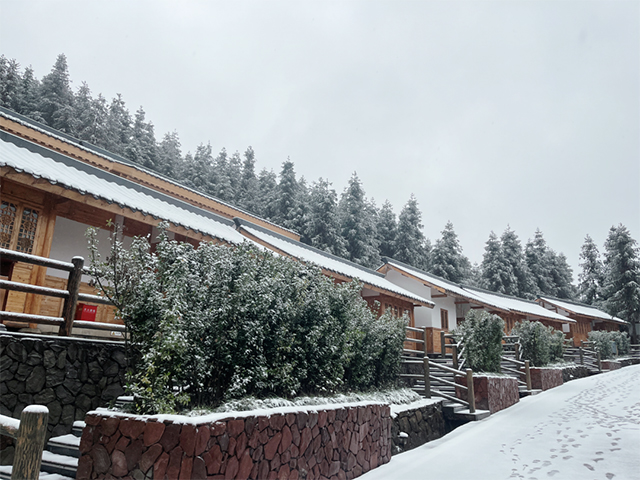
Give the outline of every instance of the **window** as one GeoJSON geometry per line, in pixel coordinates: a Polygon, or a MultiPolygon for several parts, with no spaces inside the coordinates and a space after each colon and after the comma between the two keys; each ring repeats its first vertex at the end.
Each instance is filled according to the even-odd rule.
{"type": "Polygon", "coordinates": [[[33,251],[39,215],[39,211],[32,208],[5,200],[0,201],[0,247],[13,250],[24,253],[31,254],[33,251]]]}
{"type": "Polygon", "coordinates": [[[440,309],[441,323],[441,328],[444,330],[449,330],[448,315],[448,310],[444,309],[440,309]]]}

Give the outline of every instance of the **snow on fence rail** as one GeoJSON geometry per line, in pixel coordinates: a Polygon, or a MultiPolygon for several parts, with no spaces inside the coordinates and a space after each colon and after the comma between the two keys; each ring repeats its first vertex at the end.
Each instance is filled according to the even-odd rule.
{"type": "Polygon", "coordinates": [[[15,262],[21,262],[69,272],[66,290],[51,288],[5,280],[0,280],[0,288],[8,290],[60,298],[64,299],[62,317],[54,317],[13,312],[0,311],[0,320],[6,320],[23,321],[36,324],[54,325],[59,326],[58,336],[70,336],[74,327],[125,332],[125,327],[121,325],[97,322],[90,322],[73,320],[78,300],[93,303],[113,305],[109,299],[94,295],[80,293],[79,289],[84,268],[84,258],[79,256],[73,257],[72,262],[65,262],[0,248],[0,255],[4,259],[15,262]]]}

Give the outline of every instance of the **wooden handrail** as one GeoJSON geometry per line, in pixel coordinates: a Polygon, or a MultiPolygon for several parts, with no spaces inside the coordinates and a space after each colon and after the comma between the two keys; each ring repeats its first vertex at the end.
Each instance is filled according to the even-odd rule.
{"type": "Polygon", "coordinates": [[[60,261],[44,257],[40,257],[35,255],[23,253],[8,249],[0,248],[0,256],[7,260],[31,264],[71,272],[74,268],[73,263],[60,261]]]}
{"type": "Polygon", "coordinates": [[[69,297],[69,291],[39,286],[4,280],[0,280],[0,289],[29,293],[65,299],[69,297]]]}
{"type": "Polygon", "coordinates": [[[10,417],[0,415],[0,432],[16,439],[14,459],[11,476],[11,480],[35,480],[39,478],[42,455],[46,438],[49,410],[43,405],[31,405],[24,408],[19,421],[10,417]]]}

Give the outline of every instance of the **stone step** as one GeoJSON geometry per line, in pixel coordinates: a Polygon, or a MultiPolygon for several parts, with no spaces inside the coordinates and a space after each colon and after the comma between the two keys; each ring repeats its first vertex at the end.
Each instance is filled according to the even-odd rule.
{"type": "Polygon", "coordinates": [[[79,447],[80,441],[80,437],[78,437],[73,434],[68,434],[61,436],[51,438],[47,444],[46,449],[55,454],[63,455],[78,458],[80,457],[79,447]]]}
{"type": "Polygon", "coordinates": [[[84,421],[82,421],[78,420],[73,423],[72,432],[76,437],[81,437],[82,435],[83,429],[84,429],[86,425],[84,421]]]}
{"type": "Polygon", "coordinates": [[[70,456],[57,454],[46,450],[43,453],[41,471],[52,474],[56,474],[71,478],[75,478],[78,465],[78,458],[70,456]]]}

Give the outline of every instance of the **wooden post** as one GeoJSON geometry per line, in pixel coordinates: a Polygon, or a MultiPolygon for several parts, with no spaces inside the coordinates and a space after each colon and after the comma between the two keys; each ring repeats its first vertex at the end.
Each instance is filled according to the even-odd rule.
{"type": "Polygon", "coordinates": [[[475,398],[473,378],[473,374],[472,369],[466,369],[467,380],[468,396],[469,409],[470,413],[475,413],[475,398]]]}
{"type": "Polygon", "coordinates": [[[581,345],[579,348],[579,355],[580,365],[584,365],[583,350],[581,345]]]}
{"type": "Polygon", "coordinates": [[[602,371],[601,362],[601,355],[599,350],[597,350],[597,362],[598,370],[601,374],[602,371]]]}
{"type": "Polygon", "coordinates": [[[430,368],[429,359],[426,355],[423,360],[424,366],[424,376],[425,390],[425,394],[426,398],[431,398],[430,375],[430,368]]]}
{"type": "Polygon", "coordinates": [[[83,257],[77,256],[72,258],[72,262],[74,266],[74,270],[70,272],[67,284],[67,289],[69,292],[69,297],[65,300],[63,308],[62,316],[64,320],[64,324],[60,326],[58,336],[70,336],[72,331],[77,301],[82,275],[82,270],[84,265],[84,261],[83,257]]]}
{"type": "Polygon", "coordinates": [[[520,345],[519,343],[515,343],[514,346],[514,356],[515,360],[520,360],[520,345]]]}
{"type": "Polygon", "coordinates": [[[441,345],[441,354],[442,358],[445,358],[446,354],[445,341],[446,341],[445,336],[445,332],[443,329],[440,333],[441,345]]]}
{"type": "Polygon", "coordinates": [[[529,360],[525,360],[525,375],[527,390],[532,390],[531,376],[530,373],[530,362],[529,360]]]}
{"type": "Polygon", "coordinates": [[[39,477],[42,455],[47,431],[48,417],[48,411],[47,407],[39,405],[31,405],[24,408],[21,414],[20,424],[16,444],[15,454],[11,478],[13,480],[37,480],[39,477]]]}
{"type": "Polygon", "coordinates": [[[452,346],[452,355],[453,367],[456,371],[457,370],[459,369],[458,360],[458,353],[457,344],[454,343],[452,346]]]}
{"type": "Polygon", "coordinates": [[[427,327],[424,327],[423,333],[423,337],[424,343],[423,342],[424,352],[424,357],[426,358],[428,355],[428,347],[427,340],[428,336],[427,331],[427,327]]]}

